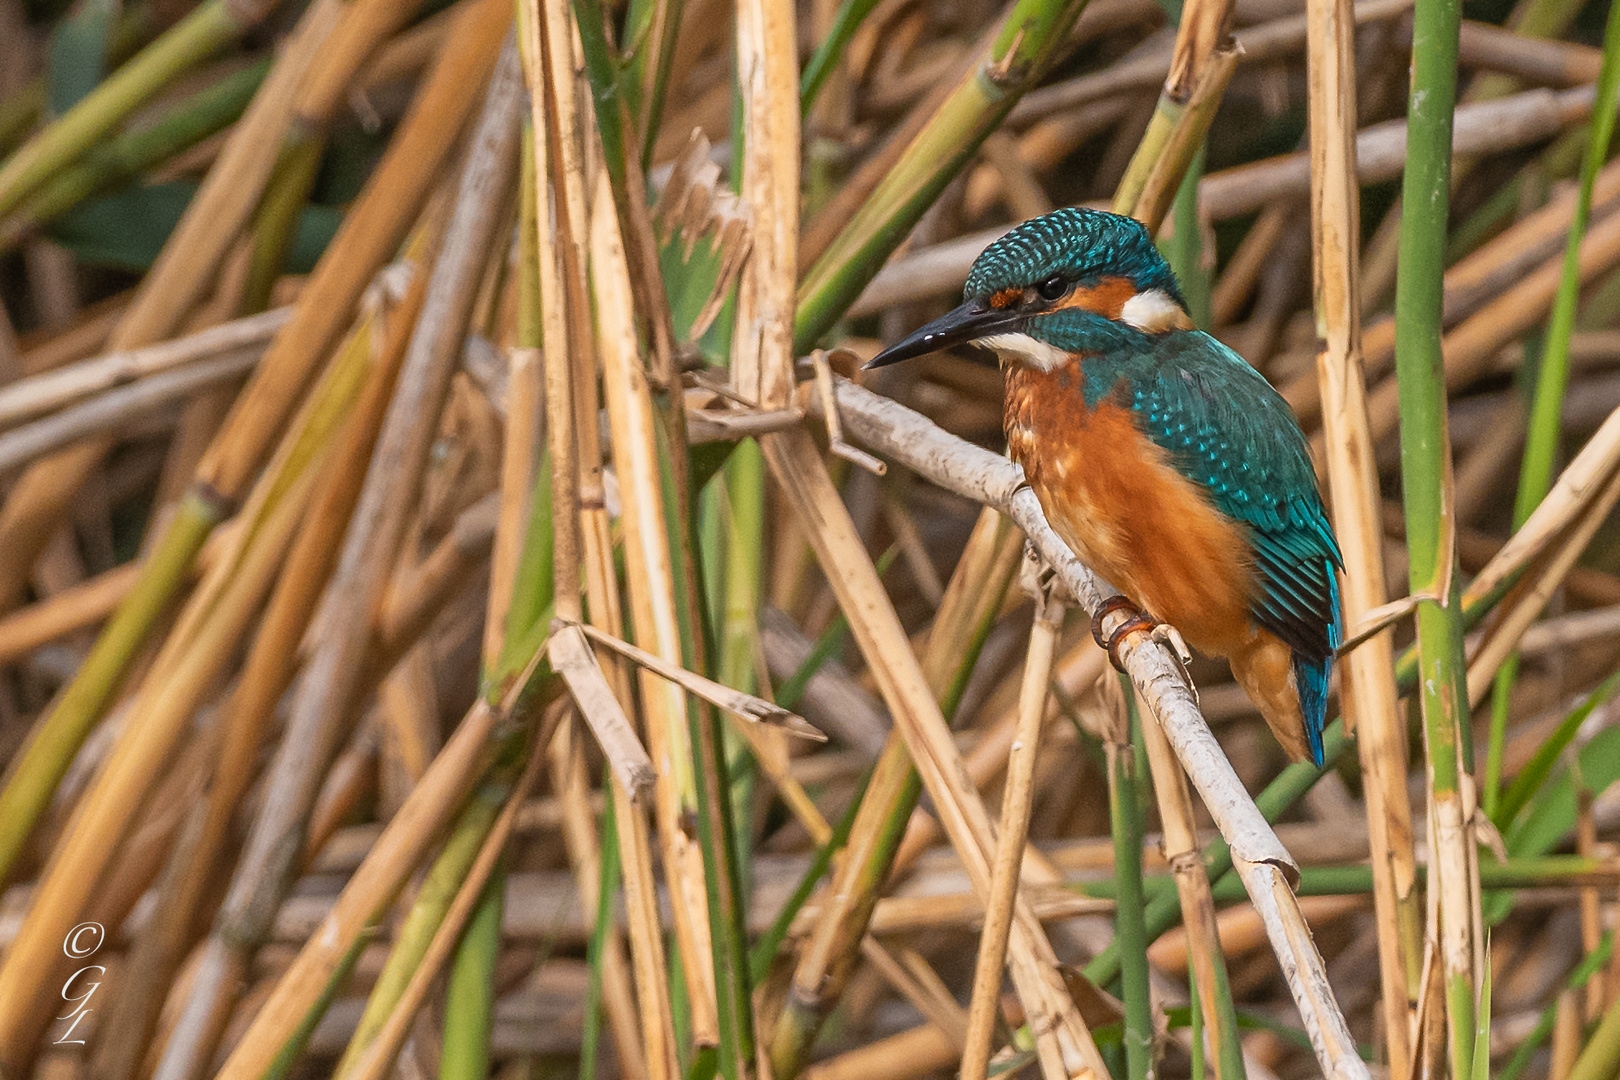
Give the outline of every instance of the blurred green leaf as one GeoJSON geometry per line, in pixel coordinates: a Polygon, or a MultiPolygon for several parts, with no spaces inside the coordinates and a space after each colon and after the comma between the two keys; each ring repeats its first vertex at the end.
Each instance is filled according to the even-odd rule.
{"type": "Polygon", "coordinates": [[[108,42],[118,14],[118,0],[80,0],[71,14],[57,25],[50,38],[47,65],[47,99],[50,112],[60,116],[87,95],[105,77],[108,42]]]}
{"type": "MultiPolygon", "coordinates": [[[[150,268],[198,186],[189,182],[172,182],[133,188],[86,203],[54,222],[49,231],[50,237],[73,252],[81,262],[138,271],[150,268]]],[[[322,206],[306,206],[300,215],[286,270],[292,273],[308,273],[342,222],[341,210],[322,206]]]]}

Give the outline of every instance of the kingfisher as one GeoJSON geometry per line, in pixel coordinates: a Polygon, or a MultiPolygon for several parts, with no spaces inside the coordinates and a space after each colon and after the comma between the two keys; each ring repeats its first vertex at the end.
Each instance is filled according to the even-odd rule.
{"type": "Polygon", "coordinates": [[[1194,326],[1176,280],[1144,226],[1132,218],[1084,208],[1065,208],[1021,224],[983,251],[971,267],[960,306],[877,355],[866,367],[879,367],[965,343],[997,352],[1005,376],[1004,427],[1010,456],[1020,464],[1053,529],[1080,559],[1118,591],[1093,620],[1094,632],[1118,667],[1118,644],[1132,632],[1168,623],[1198,652],[1225,658],[1290,758],[1321,764],[1329,680],[1341,633],[1337,572],[1343,569],[1342,555],[1321,498],[1305,438],[1284,398],[1239,354],[1194,326]],[[1135,610],[1105,641],[1100,616],[1117,607],[1135,610]]]}

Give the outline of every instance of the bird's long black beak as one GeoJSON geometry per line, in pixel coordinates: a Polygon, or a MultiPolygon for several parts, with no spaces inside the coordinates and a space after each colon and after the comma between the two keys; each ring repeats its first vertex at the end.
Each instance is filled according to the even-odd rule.
{"type": "Polygon", "coordinates": [[[884,350],[864,365],[864,369],[872,369],[914,358],[990,335],[1012,326],[1020,317],[1013,312],[990,307],[981,301],[975,300],[965,303],[944,316],[927,324],[897,343],[884,350]]]}

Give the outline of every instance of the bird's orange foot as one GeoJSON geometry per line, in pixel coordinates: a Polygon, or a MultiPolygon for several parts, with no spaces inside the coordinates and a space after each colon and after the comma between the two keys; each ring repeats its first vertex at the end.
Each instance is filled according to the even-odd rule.
{"type": "Polygon", "coordinates": [[[1099,646],[1106,651],[1114,667],[1121,672],[1126,671],[1118,651],[1119,645],[1131,634],[1138,631],[1154,632],[1161,624],[1143,613],[1124,596],[1114,595],[1101,603],[1094,614],[1092,621],[1092,633],[1099,646]],[[1127,617],[1116,625],[1111,632],[1105,632],[1104,624],[1108,616],[1115,613],[1124,613],[1127,617]]]}

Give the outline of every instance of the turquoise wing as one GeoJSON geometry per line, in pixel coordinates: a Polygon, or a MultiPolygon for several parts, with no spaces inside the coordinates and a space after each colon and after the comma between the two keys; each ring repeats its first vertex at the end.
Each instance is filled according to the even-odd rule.
{"type": "MultiPolygon", "coordinates": [[[[1115,392],[1129,391],[1132,407],[1145,434],[1168,453],[1176,469],[1206,490],[1219,511],[1247,526],[1260,587],[1250,610],[1256,621],[1290,646],[1299,658],[1320,667],[1320,695],[1325,698],[1326,668],[1341,639],[1335,569],[1342,569],[1342,557],[1319,493],[1306,442],[1287,403],[1256,370],[1230,349],[1200,331],[1160,336],[1115,392]]],[[[1318,682],[1316,671],[1301,672],[1305,682],[1318,682]]],[[[1314,688],[1302,684],[1301,695],[1315,697],[1314,688]]]]}

